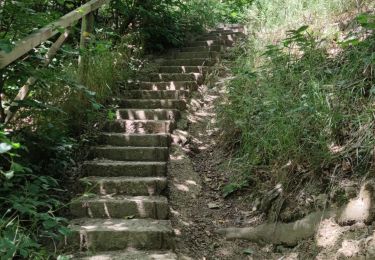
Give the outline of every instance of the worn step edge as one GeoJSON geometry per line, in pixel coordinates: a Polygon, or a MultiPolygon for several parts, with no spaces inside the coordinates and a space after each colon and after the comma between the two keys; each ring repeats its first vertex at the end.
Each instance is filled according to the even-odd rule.
{"type": "Polygon", "coordinates": [[[159,195],[163,193],[167,186],[167,181],[166,177],[104,177],[91,176],[80,179],[80,181],[86,188],[89,192],[101,195],[109,195],[114,194],[118,195],[141,196],[152,196],[159,195]]]}
{"type": "Polygon", "coordinates": [[[78,217],[101,218],[124,218],[128,217],[133,218],[144,218],[167,219],[169,214],[169,207],[167,198],[163,196],[95,196],[93,197],[81,197],[72,201],[70,204],[70,211],[73,216],[78,217]]]}
{"type": "Polygon", "coordinates": [[[178,259],[176,254],[172,252],[158,251],[137,251],[134,250],[130,251],[125,251],[105,252],[101,252],[97,254],[83,254],[72,256],[77,260],[176,260],[178,259]]]}
{"type": "Polygon", "coordinates": [[[128,90],[124,91],[123,96],[123,98],[136,99],[134,98],[141,99],[182,99],[186,98],[190,96],[190,91],[188,90],[142,90],[139,89],[135,90],[128,90]]]}
{"type": "Polygon", "coordinates": [[[129,120],[117,119],[113,121],[106,122],[105,131],[110,132],[118,133],[137,134],[161,134],[159,133],[167,134],[173,131],[176,127],[176,120],[129,120]]]}
{"type": "Polygon", "coordinates": [[[105,132],[101,133],[98,139],[98,142],[103,145],[118,146],[128,146],[149,147],[168,147],[171,141],[170,134],[165,133],[155,134],[137,134],[115,133],[105,132]]]}
{"type": "Polygon", "coordinates": [[[72,231],[72,233],[67,239],[67,244],[74,248],[85,250],[99,251],[124,250],[131,248],[150,250],[156,250],[173,249],[174,245],[173,236],[173,230],[170,221],[166,220],[159,220],[137,219],[132,220],[116,219],[104,220],[106,219],[96,219],[83,218],[79,219],[75,219],[71,221],[69,227],[72,231]]]}
{"type": "Polygon", "coordinates": [[[98,147],[93,147],[91,153],[91,157],[96,158],[102,158],[110,160],[127,161],[161,161],[166,162],[169,158],[169,147],[129,147],[107,146],[96,146],[98,147]]]}
{"type": "Polygon", "coordinates": [[[134,82],[129,82],[128,84],[132,87],[137,88],[140,90],[189,90],[194,91],[198,89],[198,83],[195,81],[177,81],[157,82],[141,81],[138,81],[134,82]]]}
{"type": "Polygon", "coordinates": [[[83,176],[111,177],[148,177],[165,176],[167,171],[167,162],[155,162],[133,161],[129,162],[125,161],[98,160],[90,161],[84,162],[82,166],[83,176]]]}
{"type": "Polygon", "coordinates": [[[133,108],[127,109],[121,108],[116,111],[116,113],[117,119],[124,120],[156,120],[154,121],[163,120],[178,120],[180,115],[180,110],[171,108],[172,109],[147,109],[133,108]]]}

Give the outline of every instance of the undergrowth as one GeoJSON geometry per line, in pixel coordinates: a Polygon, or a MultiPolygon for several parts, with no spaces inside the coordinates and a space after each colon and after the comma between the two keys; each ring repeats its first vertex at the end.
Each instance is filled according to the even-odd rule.
{"type": "Polygon", "coordinates": [[[374,48],[375,44],[373,3],[349,1],[288,1],[287,5],[282,1],[255,1],[248,13],[249,35],[234,51],[233,56],[237,57],[232,70],[235,78],[229,82],[227,99],[220,108],[221,125],[223,126],[223,140],[234,154],[231,167],[238,169],[233,175],[230,183],[224,187],[224,196],[253,184],[251,189],[268,190],[280,182],[287,194],[295,192],[312,180],[320,180],[322,184],[319,192],[326,192],[332,181],[337,181],[337,176],[368,176],[372,174],[372,160],[375,137],[373,129],[374,113],[373,106],[375,90],[374,67],[375,61],[374,48]]]}

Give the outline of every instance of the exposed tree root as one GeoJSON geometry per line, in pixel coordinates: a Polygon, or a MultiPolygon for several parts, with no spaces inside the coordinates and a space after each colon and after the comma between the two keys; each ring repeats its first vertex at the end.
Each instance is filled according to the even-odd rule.
{"type": "Polygon", "coordinates": [[[352,200],[346,205],[339,209],[331,209],[324,211],[320,211],[312,213],[300,220],[290,223],[273,223],[263,224],[253,228],[227,228],[218,230],[218,233],[222,234],[228,239],[246,239],[254,242],[261,243],[283,244],[289,246],[295,246],[302,240],[312,237],[315,233],[321,221],[325,219],[333,217],[341,224],[360,222],[370,222],[373,218],[372,210],[373,198],[373,188],[371,184],[367,184],[362,187],[358,197],[352,200]]]}

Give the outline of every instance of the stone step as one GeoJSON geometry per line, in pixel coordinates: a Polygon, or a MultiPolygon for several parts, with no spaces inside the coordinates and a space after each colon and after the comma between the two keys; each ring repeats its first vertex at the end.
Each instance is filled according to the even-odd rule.
{"type": "Polygon", "coordinates": [[[122,219],[93,219],[84,218],[72,220],[69,227],[72,231],[72,233],[67,240],[68,245],[81,250],[100,251],[123,250],[131,248],[146,250],[164,250],[173,249],[174,245],[173,236],[173,230],[169,221],[165,220],[141,219],[126,220],[122,219]]]}
{"type": "MultiPolygon", "coordinates": [[[[124,98],[131,99],[176,99],[185,98],[189,97],[189,91],[183,90],[126,90],[123,95],[124,98]]],[[[160,67],[162,68],[175,68],[173,67],[160,67]]],[[[171,73],[178,72],[177,68],[176,70],[171,73]]],[[[166,73],[168,69],[164,69],[166,73]]],[[[196,72],[201,72],[197,70],[196,72]]]]}
{"type": "Polygon", "coordinates": [[[212,46],[223,45],[223,41],[221,40],[198,40],[196,41],[190,42],[188,45],[188,47],[207,47],[212,46]]]}
{"type": "Polygon", "coordinates": [[[219,24],[216,29],[229,29],[240,28],[244,28],[244,25],[240,24],[235,24],[221,23],[223,24],[219,24]]]}
{"type": "Polygon", "coordinates": [[[73,216],[79,218],[106,218],[110,219],[115,218],[121,219],[122,218],[144,218],[163,219],[167,219],[169,214],[169,207],[167,198],[163,196],[97,196],[89,198],[85,197],[78,198],[78,199],[71,202],[70,207],[70,211],[73,216]]]}
{"type": "Polygon", "coordinates": [[[161,66],[211,66],[215,64],[216,62],[216,60],[211,59],[199,58],[196,58],[192,59],[168,59],[164,60],[161,62],[160,63],[161,66]]]}
{"type": "Polygon", "coordinates": [[[180,116],[180,111],[176,109],[119,109],[116,111],[117,117],[117,119],[132,120],[178,120],[180,116]]]}
{"type": "Polygon", "coordinates": [[[144,79],[150,81],[156,82],[173,81],[195,81],[199,82],[203,80],[203,75],[200,73],[150,73],[147,75],[145,75],[144,79]]]}
{"type": "Polygon", "coordinates": [[[242,35],[230,34],[225,34],[227,35],[215,36],[205,36],[198,39],[201,40],[214,40],[219,38],[220,39],[226,44],[224,45],[228,45],[228,43],[235,42],[242,37],[242,35]]]}
{"type": "Polygon", "coordinates": [[[126,120],[116,119],[118,120],[110,121],[106,122],[104,129],[108,132],[128,134],[152,134],[171,133],[176,127],[176,122],[169,120],[126,120]]]}
{"type": "Polygon", "coordinates": [[[172,109],[185,110],[186,108],[186,101],[178,99],[121,99],[119,103],[120,107],[123,108],[131,108],[136,109],[134,108],[143,109],[172,109]]]}
{"type": "Polygon", "coordinates": [[[199,58],[212,59],[210,58],[216,59],[219,57],[219,53],[214,51],[195,52],[180,52],[176,51],[178,52],[173,52],[167,57],[170,59],[192,59],[199,58]]]}
{"type": "Polygon", "coordinates": [[[211,34],[226,33],[231,33],[236,32],[239,30],[237,29],[228,29],[221,28],[213,30],[212,30],[205,34],[211,34]]]}
{"type": "Polygon", "coordinates": [[[175,90],[192,91],[196,91],[198,88],[198,83],[195,81],[178,81],[158,82],[146,82],[142,81],[144,82],[139,82],[133,83],[133,87],[142,90],[175,90]]]}
{"type": "Polygon", "coordinates": [[[166,189],[167,185],[167,179],[164,177],[105,177],[89,176],[81,179],[81,183],[92,193],[103,195],[109,195],[113,194],[117,195],[140,196],[152,196],[159,195],[166,189]]]}
{"type": "Polygon", "coordinates": [[[128,250],[130,251],[119,251],[107,252],[103,252],[99,254],[89,256],[79,255],[73,259],[82,260],[178,260],[177,255],[171,252],[167,252],[144,251],[128,250]]]}
{"type": "Polygon", "coordinates": [[[133,161],[129,162],[123,161],[99,160],[92,160],[92,161],[83,162],[82,169],[83,176],[111,177],[155,177],[159,176],[160,177],[165,176],[167,172],[167,162],[155,162],[133,161]]]}
{"type": "Polygon", "coordinates": [[[134,134],[112,133],[102,133],[99,137],[99,143],[103,145],[118,146],[128,146],[149,147],[168,147],[170,144],[170,138],[169,134],[134,134]]]}
{"type": "Polygon", "coordinates": [[[182,52],[199,52],[214,51],[219,52],[223,50],[223,46],[221,45],[213,45],[211,46],[192,47],[184,47],[179,50],[182,52]]]}
{"type": "Polygon", "coordinates": [[[159,72],[164,73],[194,73],[207,74],[209,71],[210,67],[208,66],[160,66],[159,68],[159,72]]]}
{"type": "Polygon", "coordinates": [[[94,147],[91,153],[91,157],[101,159],[105,159],[117,161],[147,161],[152,162],[159,161],[164,162],[169,159],[169,147],[128,147],[106,146],[102,146],[100,147],[94,147]]]}

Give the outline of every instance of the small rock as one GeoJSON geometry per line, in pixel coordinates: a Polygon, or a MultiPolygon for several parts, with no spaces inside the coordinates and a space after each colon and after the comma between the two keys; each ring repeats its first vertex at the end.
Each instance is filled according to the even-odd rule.
{"type": "Polygon", "coordinates": [[[221,207],[218,203],[210,202],[212,203],[208,203],[208,208],[211,209],[219,209],[221,207]]]}

